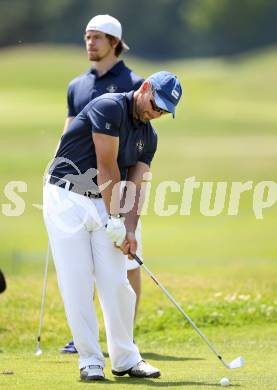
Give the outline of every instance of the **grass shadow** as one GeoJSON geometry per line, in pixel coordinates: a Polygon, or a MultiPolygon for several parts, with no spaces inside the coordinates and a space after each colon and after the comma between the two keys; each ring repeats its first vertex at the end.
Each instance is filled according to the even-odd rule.
{"type": "MultiPolygon", "coordinates": [[[[159,379],[131,378],[125,378],[125,382],[123,378],[115,378],[115,381],[111,381],[110,383],[123,384],[134,385],[143,384],[146,388],[146,386],[151,387],[159,387],[188,386],[205,386],[222,387],[220,384],[216,383],[201,382],[191,381],[163,381],[159,379]]],[[[240,385],[229,385],[235,387],[240,387],[240,385]]]]}
{"type": "Polygon", "coordinates": [[[144,359],[147,359],[159,361],[198,361],[205,360],[204,358],[190,357],[174,356],[170,355],[166,355],[148,352],[144,353],[142,352],[141,354],[144,359]]]}
{"type": "MultiPolygon", "coordinates": [[[[143,359],[147,360],[147,359],[159,361],[202,361],[206,359],[202,358],[192,357],[187,357],[167,355],[160,354],[149,352],[141,352],[141,357],[142,355],[143,359]]],[[[105,358],[109,358],[109,354],[107,352],[103,352],[103,354],[105,358]]]]}
{"type": "MultiPolygon", "coordinates": [[[[102,384],[109,385],[117,384],[116,385],[120,384],[125,385],[142,385],[146,387],[159,387],[188,386],[192,386],[223,387],[218,383],[199,382],[189,381],[163,381],[159,379],[133,378],[116,378],[115,376],[114,380],[105,379],[104,381],[100,381],[96,383],[102,384]]],[[[240,385],[229,385],[229,387],[240,387],[240,385]]],[[[79,380],[80,383],[88,384],[88,382],[83,381],[79,380]]],[[[95,383],[96,382],[90,382],[95,383]]]]}

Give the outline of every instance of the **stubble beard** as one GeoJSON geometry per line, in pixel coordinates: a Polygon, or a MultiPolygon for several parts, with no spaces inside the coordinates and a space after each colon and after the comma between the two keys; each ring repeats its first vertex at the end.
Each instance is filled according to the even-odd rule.
{"type": "Polygon", "coordinates": [[[88,56],[89,61],[98,62],[102,61],[103,59],[109,55],[109,50],[106,51],[106,52],[101,55],[100,55],[97,51],[92,53],[88,53],[87,52],[88,56]]]}
{"type": "Polygon", "coordinates": [[[103,57],[102,57],[97,54],[93,54],[89,53],[88,55],[89,61],[97,62],[101,61],[103,57]]]}
{"type": "Polygon", "coordinates": [[[133,116],[136,121],[139,121],[145,124],[149,123],[150,121],[149,117],[151,117],[148,111],[146,109],[145,111],[144,105],[141,100],[137,98],[138,99],[134,99],[133,106],[133,116]]]}

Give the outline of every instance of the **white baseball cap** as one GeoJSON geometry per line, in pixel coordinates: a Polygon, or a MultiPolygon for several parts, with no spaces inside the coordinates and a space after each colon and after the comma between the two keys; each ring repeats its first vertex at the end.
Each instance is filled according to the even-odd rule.
{"type": "Polygon", "coordinates": [[[122,42],[123,48],[125,51],[129,51],[129,47],[122,39],[122,27],[120,22],[115,18],[107,14],[103,15],[98,15],[92,18],[89,22],[86,28],[86,32],[89,31],[93,30],[102,32],[108,34],[117,38],[122,42]]]}

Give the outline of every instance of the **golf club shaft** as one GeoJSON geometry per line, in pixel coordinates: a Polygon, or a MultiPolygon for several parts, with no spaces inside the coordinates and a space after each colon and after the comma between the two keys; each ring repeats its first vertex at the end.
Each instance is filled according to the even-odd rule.
{"type": "Polygon", "coordinates": [[[145,266],[143,262],[137,255],[133,254],[132,253],[133,258],[137,261],[140,266],[142,266],[145,271],[167,296],[172,303],[176,306],[181,313],[190,324],[193,328],[206,343],[208,346],[221,362],[224,366],[228,368],[228,365],[219,354],[215,348],[210,342],[207,338],[184,311],[181,307],[174,299],[172,296],[166,289],[157,279],[149,269],[145,266]]]}
{"type": "Polygon", "coordinates": [[[40,318],[38,334],[37,340],[39,345],[41,337],[41,333],[43,321],[44,308],[46,292],[47,281],[48,267],[49,260],[50,254],[50,244],[48,240],[47,253],[46,251],[45,262],[44,276],[42,293],[40,311],[40,318]]]}

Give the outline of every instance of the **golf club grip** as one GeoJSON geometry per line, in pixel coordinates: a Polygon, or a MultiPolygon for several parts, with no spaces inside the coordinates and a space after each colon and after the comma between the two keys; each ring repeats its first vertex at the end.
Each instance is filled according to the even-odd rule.
{"type": "Polygon", "coordinates": [[[136,262],[140,265],[143,265],[143,261],[135,254],[131,254],[131,255],[135,261],[138,261],[136,262]]]}

